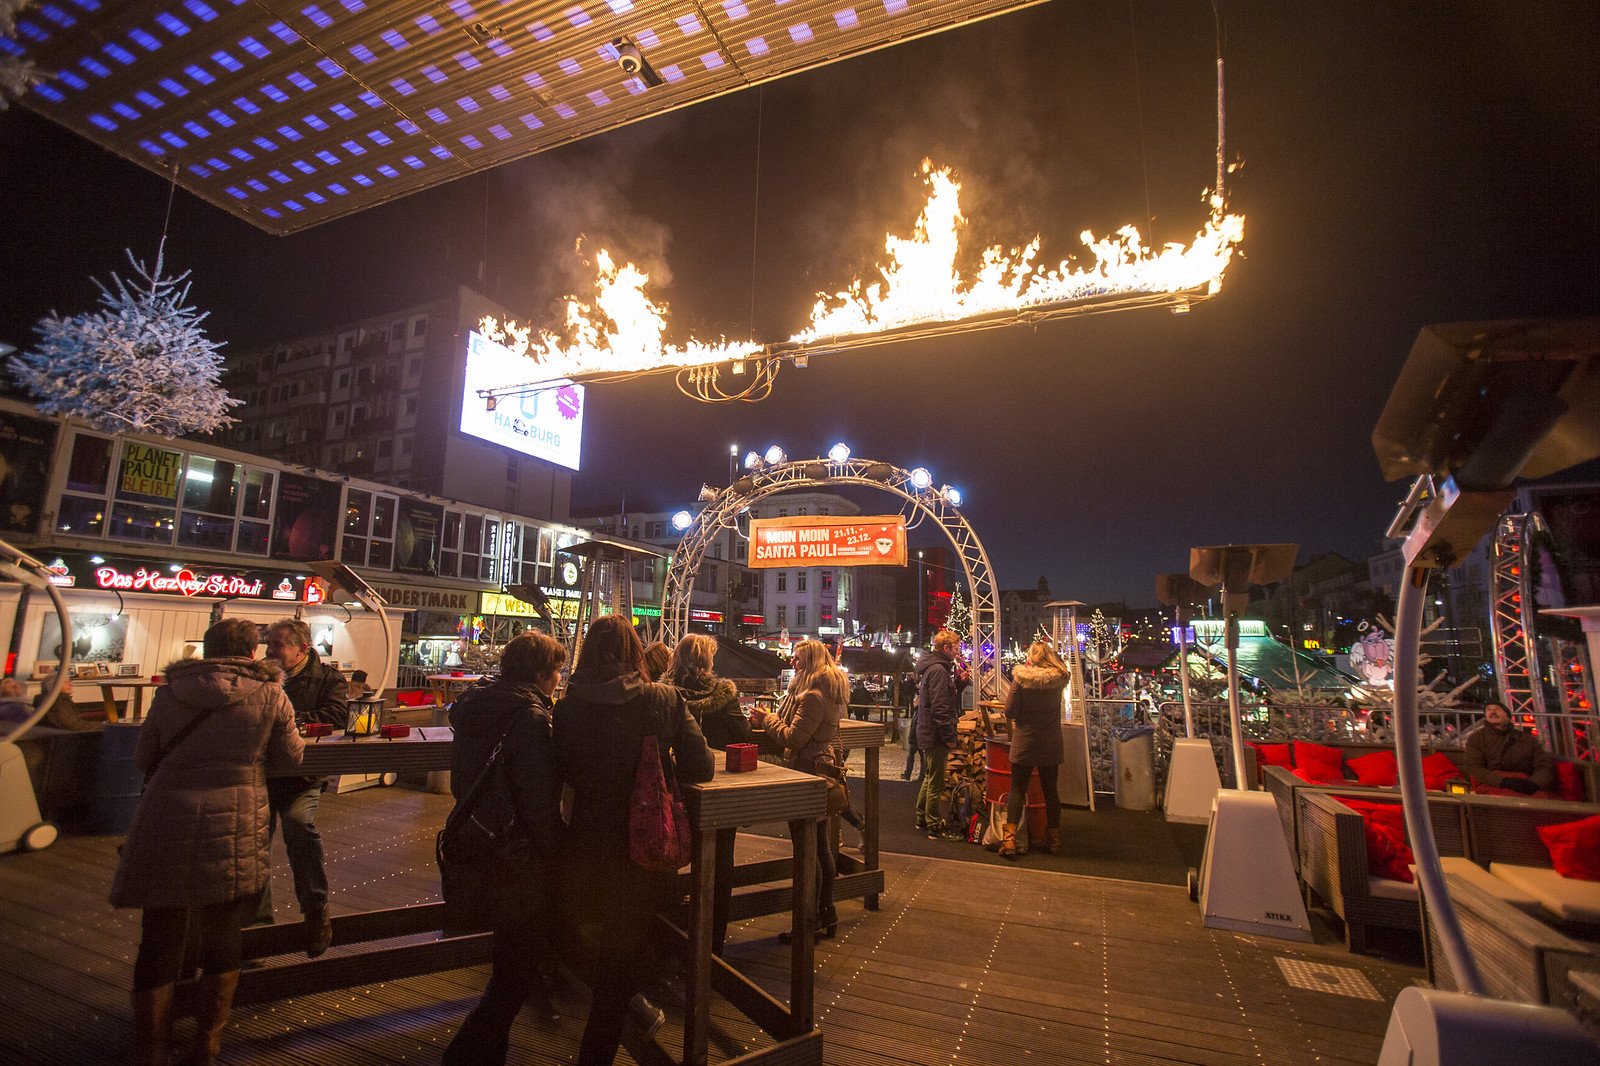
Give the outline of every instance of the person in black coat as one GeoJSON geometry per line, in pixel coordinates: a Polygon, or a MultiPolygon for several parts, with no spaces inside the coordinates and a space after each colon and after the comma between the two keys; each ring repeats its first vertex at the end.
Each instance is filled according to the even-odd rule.
{"type": "Polygon", "coordinates": [[[1058,771],[1064,759],[1064,742],[1061,729],[1063,693],[1070,680],[1070,671],[1048,642],[1038,641],[1030,646],[1026,662],[1015,667],[1003,714],[1012,724],[1010,752],[1011,772],[1006,817],[999,854],[1008,858],[1016,858],[1016,837],[1032,776],[1038,775],[1046,813],[1046,839],[1032,842],[1034,849],[1049,854],[1061,853],[1058,771]]]}
{"type": "Polygon", "coordinates": [[[682,785],[710,781],[715,771],[711,751],[677,689],[644,680],[643,649],[627,618],[613,614],[594,621],[586,635],[567,689],[554,711],[553,737],[558,777],[573,790],[571,815],[562,849],[564,901],[592,957],[592,1004],[578,1055],[579,1066],[605,1066],[615,1059],[629,1007],[647,980],[641,947],[650,942],[654,913],[671,897],[674,876],[646,871],[629,859],[629,808],[644,738],[654,734],[666,769],[670,764],[682,785]]]}
{"type": "Polygon", "coordinates": [[[662,680],[679,690],[691,715],[698,722],[707,743],[712,749],[723,750],[731,743],[752,743],[751,726],[740,705],[737,690],[733,683],[715,676],[713,666],[717,645],[714,638],[704,634],[688,634],[678,644],[662,680]]]}
{"type": "Polygon", "coordinates": [[[961,676],[954,656],[960,645],[958,635],[949,630],[941,630],[933,637],[932,650],[918,665],[918,692],[914,734],[916,746],[923,756],[921,783],[916,803],[916,829],[926,829],[931,838],[941,838],[949,832],[943,816],[943,796],[945,788],[945,771],[949,753],[957,747],[960,712],[961,676]]]}
{"type": "Polygon", "coordinates": [[[474,804],[473,811],[510,812],[529,846],[529,862],[507,886],[493,925],[492,973],[482,998],[469,1015],[442,1057],[446,1066],[506,1062],[510,1027],[523,1003],[532,998],[536,1009],[548,1021],[554,1016],[541,966],[552,956],[544,931],[555,924],[554,867],[561,834],[560,789],[554,766],[550,702],[566,658],[564,647],[546,634],[529,631],[507,643],[497,673],[476,683],[459,696],[449,712],[454,734],[451,756],[451,788],[458,802],[480,777],[497,745],[503,749],[495,771],[474,804]]]}

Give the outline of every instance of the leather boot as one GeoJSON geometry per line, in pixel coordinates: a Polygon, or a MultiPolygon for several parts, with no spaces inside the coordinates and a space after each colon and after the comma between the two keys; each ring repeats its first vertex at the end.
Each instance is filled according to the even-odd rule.
{"type": "Polygon", "coordinates": [[[134,1011],[135,1063],[139,1066],[167,1066],[169,1061],[172,1030],[171,1008],[175,986],[168,984],[149,989],[133,989],[132,1002],[134,1011]]]}
{"type": "Polygon", "coordinates": [[[232,1000],[240,978],[240,971],[236,970],[221,974],[203,974],[199,979],[196,998],[194,1052],[193,1060],[196,1066],[214,1066],[221,1047],[223,1030],[229,1018],[232,1000]]]}
{"type": "Polygon", "coordinates": [[[306,939],[306,953],[308,957],[314,959],[325,953],[331,945],[333,932],[330,919],[325,905],[311,908],[304,913],[303,923],[306,939]]]}
{"type": "Polygon", "coordinates": [[[1009,822],[1004,825],[1001,842],[998,852],[1000,856],[1010,859],[1017,859],[1016,842],[1018,824],[1009,822]]]}
{"type": "Polygon", "coordinates": [[[1046,829],[1046,836],[1042,846],[1038,849],[1047,854],[1056,855],[1063,854],[1062,838],[1060,829],[1055,827],[1046,829]]]}

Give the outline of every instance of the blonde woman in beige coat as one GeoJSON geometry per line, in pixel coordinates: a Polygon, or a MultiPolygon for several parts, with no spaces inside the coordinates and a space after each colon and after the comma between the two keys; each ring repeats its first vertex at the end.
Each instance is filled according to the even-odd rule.
{"type": "Polygon", "coordinates": [[[114,906],[143,908],[141,940],[133,971],[136,1063],[165,1066],[170,1053],[173,991],[183,963],[185,929],[192,923],[200,931],[200,977],[193,1062],[214,1063],[240,974],[242,924],[255,910],[269,875],[267,769],[291,769],[301,763],[304,744],[295,728],[293,708],[281,688],[282,671],[274,663],[252,660],[258,639],[255,623],[227,618],[205,633],[203,660],[181,660],[166,666],[167,684],[157,691],[137,742],[133,760],[149,776],[121,852],[109,899],[114,906]]]}

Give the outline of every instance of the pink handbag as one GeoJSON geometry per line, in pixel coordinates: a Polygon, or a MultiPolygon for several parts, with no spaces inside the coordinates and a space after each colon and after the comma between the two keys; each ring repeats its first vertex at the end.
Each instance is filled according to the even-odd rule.
{"type": "Polygon", "coordinates": [[[647,735],[643,740],[630,807],[629,824],[629,854],[632,861],[644,869],[661,873],[674,873],[691,861],[692,836],[681,793],[669,760],[662,759],[657,736],[647,735]]]}

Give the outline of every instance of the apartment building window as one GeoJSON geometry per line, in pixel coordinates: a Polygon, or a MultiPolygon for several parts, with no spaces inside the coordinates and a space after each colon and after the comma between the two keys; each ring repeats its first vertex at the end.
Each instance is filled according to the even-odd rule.
{"type": "Polygon", "coordinates": [[[808,589],[808,571],[803,570],[796,572],[796,591],[805,593],[808,589]]]}
{"type": "Polygon", "coordinates": [[[662,538],[665,533],[665,523],[660,521],[651,522],[651,527],[650,536],[657,539],[662,538]]]}
{"type": "Polygon", "coordinates": [[[796,606],[796,626],[800,629],[805,629],[807,625],[807,606],[803,604],[796,606]]]}
{"type": "Polygon", "coordinates": [[[804,506],[797,507],[797,515],[803,516],[808,514],[808,508],[804,506]]]}
{"type": "Polygon", "coordinates": [[[418,397],[414,395],[404,397],[403,404],[403,413],[407,415],[416,415],[418,408],[418,397]]]}
{"type": "Polygon", "coordinates": [[[414,438],[410,437],[402,437],[399,442],[399,454],[402,456],[408,456],[412,454],[414,443],[414,438]]]}
{"type": "Polygon", "coordinates": [[[747,555],[747,544],[741,539],[737,541],[735,549],[736,555],[736,561],[742,562],[746,561],[747,555]]]}
{"type": "Polygon", "coordinates": [[[787,626],[787,612],[786,605],[778,605],[775,609],[775,621],[777,626],[782,627],[787,626]]]}
{"type": "Polygon", "coordinates": [[[343,370],[338,373],[336,377],[336,387],[339,389],[347,389],[350,384],[350,374],[348,370],[343,370]]]}
{"type": "Polygon", "coordinates": [[[346,425],[347,417],[347,410],[343,408],[338,408],[333,411],[332,419],[332,423],[335,428],[342,428],[346,425]]]}
{"type": "Polygon", "coordinates": [[[778,571],[776,575],[776,591],[781,592],[787,591],[787,571],[778,571]]]}
{"type": "Polygon", "coordinates": [[[780,507],[778,511],[777,517],[782,518],[788,516],[788,509],[785,507],[780,507]]]}
{"type": "Polygon", "coordinates": [[[833,575],[831,571],[820,571],[820,590],[823,592],[829,592],[833,590],[833,575]]]}

